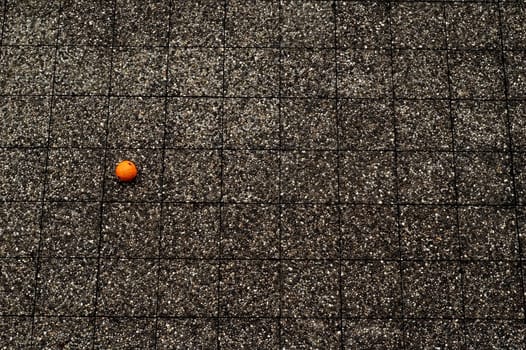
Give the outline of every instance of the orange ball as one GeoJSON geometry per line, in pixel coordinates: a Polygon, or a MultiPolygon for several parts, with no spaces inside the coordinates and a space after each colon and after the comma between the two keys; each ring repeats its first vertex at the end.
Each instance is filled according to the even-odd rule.
{"type": "Polygon", "coordinates": [[[119,180],[125,182],[129,182],[135,179],[137,175],[137,169],[134,163],[128,160],[123,160],[125,161],[122,161],[117,165],[115,169],[115,173],[116,175],[119,180]]]}

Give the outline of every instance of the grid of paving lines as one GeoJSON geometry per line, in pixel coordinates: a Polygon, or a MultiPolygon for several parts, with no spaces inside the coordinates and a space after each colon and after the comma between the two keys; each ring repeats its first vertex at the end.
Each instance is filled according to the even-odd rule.
{"type": "Polygon", "coordinates": [[[526,6],[520,1],[319,1],[288,0],[166,1],[2,0],[0,48],[0,349],[27,348],[253,349],[456,348],[523,348],[526,339],[524,273],[526,222],[526,6]],[[118,184],[112,172],[117,160],[132,158],[140,167],[140,176],[133,184],[118,184]]]}

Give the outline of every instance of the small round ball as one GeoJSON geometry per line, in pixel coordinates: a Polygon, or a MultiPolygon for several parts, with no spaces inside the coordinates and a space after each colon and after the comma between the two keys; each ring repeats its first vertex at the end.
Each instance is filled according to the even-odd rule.
{"type": "Polygon", "coordinates": [[[115,173],[117,177],[120,181],[127,182],[129,182],[135,179],[137,175],[137,168],[133,162],[128,160],[123,160],[125,161],[122,161],[117,165],[115,169],[115,173]]]}

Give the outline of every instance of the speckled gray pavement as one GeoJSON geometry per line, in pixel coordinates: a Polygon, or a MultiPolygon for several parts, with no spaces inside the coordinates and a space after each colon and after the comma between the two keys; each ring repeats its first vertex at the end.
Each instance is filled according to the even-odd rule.
{"type": "Polygon", "coordinates": [[[140,0],[0,0],[0,349],[526,349],[526,3],[522,1],[474,1],[140,0]],[[118,184],[112,170],[123,159],[135,160],[141,173],[133,184],[118,184]]]}

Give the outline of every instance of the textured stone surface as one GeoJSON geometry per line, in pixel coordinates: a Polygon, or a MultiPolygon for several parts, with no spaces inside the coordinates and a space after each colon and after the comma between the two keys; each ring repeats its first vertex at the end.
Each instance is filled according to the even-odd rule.
{"type": "Polygon", "coordinates": [[[42,259],[40,262],[39,278],[36,291],[37,295],[36,313],[40,315],[70,315],[87,316],[92,314],[94,305],[95,287],[97,271],[97,263],[95,259],[54,259],[42,259]]]}
{"type": "Polygon", "coordinates": [[[101,198],[102,186],[102,180],[104,153],[103,149],[89,149],[83,150],[82,149],[55,149],[49,152],[49,156],[47,170],[48,175],[47,179],[46,198],[52,200],[97,200],[101,198]]]}
{"type": "Polygon", "coordinates": [[[393,259],[399,256],[399,249],[397,229],[396,212],[395,208],[391,206],[377,205],[349,205],[342,208],[341,219],[341,227],[342,235],[341,239],[342,249],[342,257],[353,259],[393,259]]]}
{"type": "Polygon", "coordinates": [[[101,255],[105,257],[139,257],[148,258],[157,257],[159,253],[160,215],[160,205],[156,204],[117,203],[106,205],[103,210],[103,219],[101,255]]]}
{"type": "Polygon", "coordinates": [[[50,45],[54,43],[56,38],[56,33],[58,29],[58,16],[60,5],[60,1],[54,0],[43,3],[39,1],[26,1],[9,3],[5,15],[5,21],[3,31],[3,39],[6,44],[35,45],[50,45]]]}
{"type": "Polygon", "coordinates": [[[526,10],[522,1],[500,1],[198,0],[0,1],[0,349],[523,349],[525,341],[526,175],[526,34],[526,10]],[[139,176],[130,183],[120,183],[114,175],[115,166],[126,158],[138,164],[139,176]]]}
{"type": "Polygon", "coordinates": [[[223,206],[221,222],[222,223],[220,252],[222,257],[239,259],[246,258],[272,259],[279,258],[280,244],[280,224],[279,207],[275,205],[245,204],[231,204],[223,206]]]}
{"type": "Polygon", "coordinates": [[[279,315],[280,296],[279,283],[279,264],[275,261],[256,260],[254,261],[244,261],[233,260],[222,263],[220,269],[221,276],[220,291],[220,316],[236,316],[275,317],[279,315]]]}
{"type": "Polygon", "coordinates": [[[86,257],[96,257],[98,253],[98,248],[100,228],[100,204],[97,202],[76,203],[72,202],[59,202],[55,203],[47,203],[44,208],[42,220],[41,241],[41,255],[49,257],[63,257],[67,256],[86,257]]]}
{"type": "Polygon", "coordinates": [[[445,4],[446,18],[447,18],[448,44],[450,48],[459,49],[466,49],[473,48],[480,49],[484,48],[491,49],[496,48],[499,44],[499,21],[498,6],[493,3],[469,3],[465,4],[459,3],[445,4]]]}
{"type": "Polygon", "coordinates": [[[0,100],[0,112],[3,116],[0,120],[0,146],[6,147],[23,146],[45,146],[47,139],[49,118],[50,114],[50,103],[49,98],[35,97],[2,97],[0,100]]]}
{"type": "Polygon", "coordinates": [[[111,52],[108,48],[86,47],[63,47],[58,50],[54,87],[55,92],[61,94],[107,94],[109,86],[110,60],[111,52]]]}
{"type": "Polygon", "coordinates": [[[34,297],[34,288],[36,263],[35,259],[9,259],[2,259],[2,268],[0,276],[0,280],[2,287],[0,295],[0,315],[30,315],[33,309],[34,297]]]}
{"type": "Polygon", "coordinates": [[[444,48],[445,44],[444,5],[440,3],[416,2],[409,2],[405,3],[402,2],[394,4],[392,8],[393,34],[393,43],[396,47],[405,48],[439,49],[444,48]]]}
{"type": "Polygon", "coordinates": [[[38,249],[40,226],[39,222],[40,214],[40,204],[36,203],[25,203],[7,202],[0,204],[0,234],[2,238],[0,246],[1,257],[11,257],[32,256],[36,253],[38,249]]]}
{"type": "Polygon", "coordinates": [[[396,121],[398,141],[399,148],[403,150],[423,150],[427,149],[440,150],[451,150],[452,144],[451,119],[448,104],[446,100],[405,100],[397,103],[395,108],[396,114],[396,121]]]}
{"type": "Polygon", "coordinates": [[[155,260],[139,259],[104,259],[100,264],[99,290],[97,315],[122,316],[148,316],[155,315],[158,267],[155,260]]]}
{"type": "Polygon", "coordinates": [[[91,348],[93,341],[93,320],[88,317],[36,317],[35,322],[33,336],[33,345],[37,348],[91,348]]]}
{"type": "Polygon", "coordinates": [[[148,148],[161,147],[163,143],[164,131],[163,123],[165,118],[164,107],[164,99],[158,98],[115,98],[110,100],[110,113],[108,123],[108,146],[114,148],[148,148]]]}
{"type": "Polygon", "coordinates": [[[53,67],[53,63],[55,59],[55,49],[47,46],[38,47],[34,46],[2,46],[0,50],[0,93],[5,94],[50,94],[52,89],[53,67]]]}
{"type": "MultiPolygon", "coordinates": [[[[218,308],[218,265],[215,261],[203,260],[162,260],[158,284],[158,312],[160,315],[173,317],[197,317],[195,316],[208,317],[217,316],[218,308]]],[[[151,302],[154,302],[155,294],[151,294],[151,302]]],[[[154,312],[153,307],[148,312],[154,312]]]]}
{"type": "Polygon", "coordinates": [[[401,208],[400,216],[401,232],[401,242],[402,256],[407,259],[456,259],[459,255],[460,244],[457,229],[457,214],[455,209],[450,207],[428,206],[423,206],[409,205],[401,208]]]}
{"type": "MultiPolygon", "coordinates": [[[[165,134],[166,132],[166,147],[219,147],[221,143],[221,136],[222,104],[219,98],[182,98],[168,99],[165,134]]],[[[238,122],[231,126],[237,130],[246,130],[238,122]]],[[[224,128],[227,128],[227,116],[223,122],[224,128]]],[[[260,113],[268,113],[263,108],[259,108],[260,113]]],[[[163,140],[157,137],[151,140],[159,142],[163,140]]],[[[242,137],[235,137],[234,140],[239,142],[242,137]]],[[[233,110],[228,116],[234,119],[233,110]]],[[[159,123],[155,126],[159,128],[163,125],[159,123]]]]}
{"type": "Polygon", "coordinates": [[[102,97],[64,97],[55,99],[53,107],[53,114],[51,119],[50,136],[50,142],[53,147],[104,147],[106,143],[106,121],[108,117],[108,102],[106,98],[102,97]]]}
{"type": "Polygon", "coordinates": [[[339,143],[341,149],[357,150],[371,150],[392,149],[394,145],[393,113],[390,101],[386,100],[363,100],[343,99],[338,101],[339,135],[339,143]]]}
{"type": "Polygon", "coordinates": [[[45,154],[42,149],[27,149],[5,148],[0,148],[0,200],[39,200],[42,195],[44,180],[45,154]]]}

